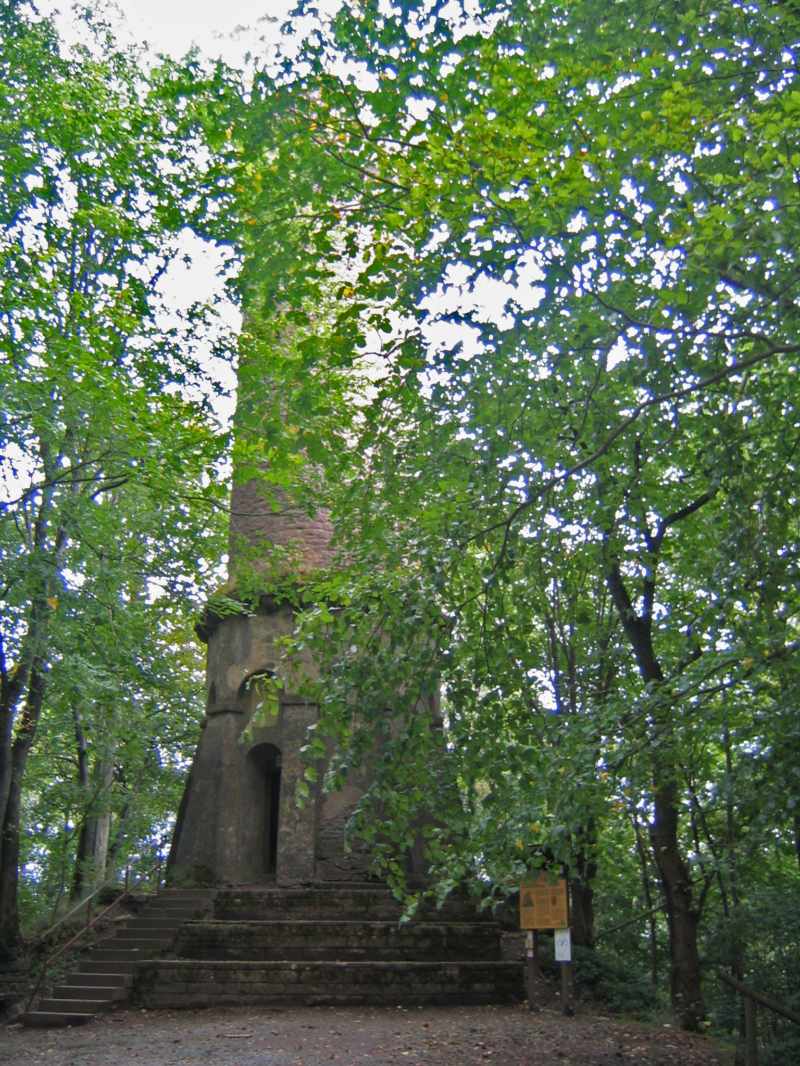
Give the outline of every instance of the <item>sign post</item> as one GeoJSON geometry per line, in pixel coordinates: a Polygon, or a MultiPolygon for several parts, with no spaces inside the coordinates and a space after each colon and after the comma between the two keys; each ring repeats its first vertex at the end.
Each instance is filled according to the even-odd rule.
{"type": "Polygon", "coordinates": [[[571,1016],[575,1013],[572,1003],[572,963],[571,940],[571,931],[568,927],[554,930],[554,959],[560,964],[562,1008],[564,1013],[571,1016]]]}
{"type": "Polygon", "coordinates": [[[534,1010],[534,1004],[537,1000],[536,988],[543,979],[538,957],[539,939],[538,931],[528,930],[526,934],[525,958],[526,972],[526,992],[529,1010],[534,1010]]]}
{"type": "Polygon", "coordinates": [[[538,958],[538,930],[551,928],[554,932],[554,958],[560,964],[562,1009],[564,1013],[571,1016],[574,1012],[571,993],[571,934],[570,930],[567,882],[564,878],[552,879],[547,873],[541,873],[534,879],[523,881],[520,887],[520,927],[527,931],[526,942],[526,981],[529,1010],[534,1010],[535,986],[541,979],[541,971],[538,958]]]}

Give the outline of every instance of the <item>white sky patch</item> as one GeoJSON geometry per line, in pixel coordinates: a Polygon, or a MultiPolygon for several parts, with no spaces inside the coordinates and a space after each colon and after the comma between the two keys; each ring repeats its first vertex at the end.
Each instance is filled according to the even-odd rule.
{"type": "MultiPolygon", "coordinates": [[[[212,58],[220,57],[233,64],[241,63],[246,52],[256,53],[267,44],[277,42],[281,28],[296,0],[227,0],[223,4],[212,0],[126,0],[118,6],[123,39],[148,44],[153,51],[180,58],[195,45],[204,54],[212,58]]],[[[57,13],[57,26],[67,41],[73,41],[82,37],[67,0],[41,0],[39,7],[43,14],[57,13]]],[[[323,0],[319,5],[321,12],[333,12],[340,6],[340,0],[323,0]]]]}
{"type": "Polygon", "coordinates": [[[619,364],[627,359],[630,354],[622,337],[618,337],[608,352],[607,359],[607,370],[611,371],[619,364]]]}
{"type": "Polygon", "coordinates": [[[179,236],[180,255],[173,260],[160,280],[159,290],[169,311],[159,316],[159,324],[165,329],[178,326],[196,304],[206,304],[213,308],[214,316],[204,334],[198,356],[207,365],[210,374],[228,394],[211,397],[217,417],[226,425],[232,416],[235,402],[235,368],[229,363],[213,358],[213,347],[238,334],[241,327],[241,314],[239,308],[227,297],[222,282],[227,272],[227,255],[222,249],[202,240],[186,228],[179,236]]]}
{"type": "Polygon", "coordinates": [[[410,97],[407,102],[407,110],[412,119],[420,123],[424,123],[436,106],[436,101],[429,97],[423,96],[417,97],[410,97]]]}
{"type": "Polygon", "coordinates": [[[235,62],[248,47],[252,48],[261,36],[278,37],[280,27],[292,5],[292,0],[228,0],[224,3],[205,0],[127,0],[124,6],[125,18],[138,40],[145,40],[156,50],[180,56],[195,44],[205,54],[235,62]]]}
{"type": "MultiPolygon", "coordinates": [[[[296,0],[228,0],[224,4],[203,0],[127,0],[110,17],[121,43],[146,44],[152,53],[164,53],[179,59],[195,46],[207,57],[223,59],[233,65],[243,65],[247,52],[259,56],[279,41],[282,26],[296,0]]],[[[198,356],[207,364],[210,375],[230,394],[236,382],[233,367],[212,359],[212,348],[226,331],[235,336],[241,324],[238,308],[227,298],[224,287],[224,252],[186,230],[180,235],[179,253],[161,280],[160,289],[165,305],[173,310],[161,314],[160,321],[164,329],[175,328],[193,305],[204,304],[214,308],[216,316],[198,356]]],[[[68,1],[40,0],[39,9],[43,15],[54,14],[58,30],[67,44],[87,41],[87,36],[68,1]]],[[[226,424],[232,414],[234,399],[230,395],[211,398],[217,415],[226,424]]],[[[319,7],[324,11],[335,10],[341,0],[323,0],[319,7]]]]}
{"type": "Polygon", "coordinates": [[[423,334],[432,351],[439,353],[454,349],[460,345],[461,359],[469,360],[480,352],[482,347],[479,330],[465,323],[459,324],[438,320],[425,323],[422,329],[423,334]]]}
{"type": "Polygon", "coordinates": [[[511,329],[517,319],[507,308],[512,301],[516,309],[527,311],[535,309],[545,296],[545,290],[537,283],[545,277],[534,252],[527,252],[519,260],[514,269],[508,272],[508,277],[502,280],[481,272],[473,278],[471,268],[463,263],[453,264],[446,271],[443,284],[432,294],[424,299],[419,306],[432,316],[424,332],[429,333],[438,316],[452,313],[473,314],[478,321],[495,324],[501,329],[511,329]]]}

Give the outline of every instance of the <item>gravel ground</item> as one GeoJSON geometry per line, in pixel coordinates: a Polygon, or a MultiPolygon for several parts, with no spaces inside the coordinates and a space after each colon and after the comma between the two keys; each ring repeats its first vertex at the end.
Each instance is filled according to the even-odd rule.
{"type": "Polygon", "coordinates": [[[643,1025],[582,1012],[570,1019],[550,1009],[531,1013],[524,1007],[443,1007],[439,1008],[223,1008],[200,1011],[151,1011],[123,1010],[101,1016],[86,1026],[55,1030],[29,1030],[15,1024],[0,1031],[0,1063],[21,1066],[184,1066],[201,1063],[216,1066],[379,1066],[398,1063],[410,1066],[484,1066],[488,1063],[516,1066],[627,1066],[728,1066],[732,1060],[707,1038],[684,1033],[670,1026],[643,1025]]]}

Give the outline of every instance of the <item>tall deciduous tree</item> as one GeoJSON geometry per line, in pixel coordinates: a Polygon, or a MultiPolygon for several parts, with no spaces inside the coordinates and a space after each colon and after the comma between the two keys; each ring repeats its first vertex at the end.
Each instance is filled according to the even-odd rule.
{"type": "MultiPolygon", "coordinates": [[[[354,1],[309,36],[296,59],[288,55],[262,72],[232,134],[240,148],[238,187],[250,286],[275,336],[291,322],[310,333],[298,351],[317,371],[286,397],[312,407],[330,373],[364,370],[360,445],[349,454],[350,492],[334,501],[363,573],[330,590],[339,610],[320,620],[345,636],[327,692],[332,733],[360,735],[344,692],[356,681],[376,719],[409,688],[402,678],[443,676],[455,723],[469,721],[454,752],[486,750],[488,730],[500,732],[506,752],[533,752],[547,716],[509,718],[511,707],[533,701],[549,671],[560,680],[566,646],[553,638],[554,602],[527,592],[531,661],[478,654],[488,631],[507,644],[510,633],[495,588],[574,586],[579,567],[591,571],[592,606],[573,615],[586,673],[601,670],[600,589],[618,619],[607,683],[593,683],[583,744],[562,749],[587,777],[604,767],[646,822],[670,930],[672,1002],[688,1027],[703,1018],[697,927],[714,877],[709,849],[721,797],[764,740],[756,713],[738,720],[736,740],[720,748],[715,725],[732,697],[757,688],[777,716],[792,715],[784,695],[796,685],[797,589],[798,298],[796,177],[800,163],[796,61],[800,29],[794,4],[618,4],[499,2],[473,6],[420,0],[396,6],[354,1]],[[469,633],[473,708],[495,701],[490,718],[470,717],[452,650],[469,633]],[[323,342],[313,342],[313,310],[321,292],[333,288],[340,304],[323,342]],[[340,609],[360,594],[359,615],[340,609]],[[559,530],[561,552],[552,550],[550,530],[559,530]],[[359,633],[370,656],[354,653],[359,633]],[[378,585],[362,576],[368,559],[378,585]]],[[[397,738],[384,749],[408,768],[407,785],[426,764],[397,738]]],[[[566,827],[538,840],[537,847],[560,857],[566,827]]],[[[296,436],[297,454],[309,453],[310,432],[296,436]]],[[[471,814],[485,816],[488,784],[471,814]]],[[[425,754],[428,734],[410,726],[425,754]]]]}
{"type": "MultiPolygon", "coordinates": [[[[0,11],[0,162],[0,260],[0,382],[4,506],[0,528],[3,559],[0,656],[0,961],[14,961],[19,945],[17,898],[21,805],[25,770],[46,702],[51,675],[71,648],[82,644],[86,661],[97,655],[88,625],[100,602],[108,612],[134,616],[137,601],[153,603],[163,596],[192,597],[208,532],[214,530],[220,438],[213,430],[195,338],[204,313],[197,308],[186,322],[159,318],[159,280],[179,250],[176,235],[185,220],[182,203],[193,155],[177,95],[169,91],[170,75],[143,79],[137,57],[117,51],[98,26],[94,50],[65,55],[51,25],[25,4],[11,3],[0,11]]],[[[84,744],[87,703],[99,699],[96,685],[83,684],[73,661],[75,723],[79,751],[84,744]]]]}

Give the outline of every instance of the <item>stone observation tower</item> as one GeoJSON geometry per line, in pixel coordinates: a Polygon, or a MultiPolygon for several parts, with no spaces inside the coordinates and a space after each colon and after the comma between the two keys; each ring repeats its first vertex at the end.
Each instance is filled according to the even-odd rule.
{"type": "MultiPolygon", "coordinates": [[[[229,611],[207,612],[201,631],[208,644],[207,708],[203,730],[179,814],[168,867],[169,892],[191,894],[202,913],[181,926],[166,955],[137,963],[136,997],[144,1007],[189,1007],[230,1003],[359,1004],[492,1003],[520,997],[522,964],[503,960],[499,927],[465,898],[451,896],[440,909],[424,901],[411,921],[401,921],[402,909],[387,887],[369,878],[369,854],[345,849],[345,824],[369,781],[352,775],[339,792],[327,793],[313,785],[309,803],[298,809],[295,788],[305,769],[300,752],[317,711],[281,677],[281,639],[294,630],[294,604],[307,601],[309,575],[332,562],[331,529],[326,515],[300,506],[303,485],[277,490],[262,477],[242,478],[241,469],[232,492],[229,611]],[[264,684],[273,679],[271,704],[258,712],[264,684]],[[251,605],[247,613],[236,610],[237,597],[251,605]],[[289,587],[293,596],[265,592],[289,587]]],[[[245,359],[240,366],[235,430],[244,452],[282,427],[281,397],[245,359]]],[[[425,879],[421,856],[411,848],[406,870],[417,885],[425,879]]],[[[299,664],[313,676],[313,661],[299,664]]]]}
{"type": "MultiPolygon", "coordinates": [[[[309,803],[298,809],[295,791],[305,769],[300,752],[317,711],[281,677],[281,639],[294,630],[294,604],[306,602],[308,575],[331,563],[331,528],[326,516],[300,506],[303,485],[277,490],[264,477],[234,478],[230,533],[230,578],[217,612],[208,610],[199,631],[208,644],[207,707],[201,736],[180,809],[167,870],[168,887],[110,941],[104,941],[56,993],[27,1016],[28,1024],[77,1024],[126,996],[145,1008],[174,1008],[239,1004],[453,1004],[502,1002],[519,998],[522,991],[522,963],[503,959],[499,927],[464,897],[450,897],[440,909],[424,901],[411,921],[402,921],[403,909],[387,887],[369,878],[368,853],[345,850],[345,826],[368,781],[353,776],[334,794],[313,786],[309,803]],[[259,711],[265,685],[274,697],[259,711]]],[[[266,417],[281,431],[280,397],[245,362],[240,366],[235,431],[244,447],[270,437],[266,417]]],[[[421,859],[412,848],[407,869],[413,882],[425,881],[421,859]]],[[[300,668],[314,673],[309,659],[300,668]]]]}
{"type": "MultiPolygon", "coordinates": [[[[309,514],[288,492],[257,476],[248,480],[234,477],[231,505],[228,590],[235,599],[242,584],[256,588],[254,613],[207,614],[198,631],[207,642],[207,707],[202,733],[179,814],[168,866],[168,879],[175,884],[250,884],[275,881],[278,885],[363,880],[367,872],[364,855],[345,852],[344,835],[346,820],[363,791],[352,781],[335,794],[323,794],[318,785],[303,809],[295,804],[295,789],[305,770],[300,753],[317,710],[294,692],[271,686],[278,705],[259,712],[265,685],[277,677],[281,655],[279,641],[293,632],[294,608],[285,600],[258,593],[259,573],[264,575],[263,587],[274,587],[276,575],[299,591],[310,574],[331,564],[331,525],[325,513],[309,514]]],[[[275,402],[267,384],[246,362],[240,367],[235,431],[239,437],[259,432],[259,406],[275,402]]],[[[313,673],[314,665],[308,660],[299,667],[313,673]]]]}

